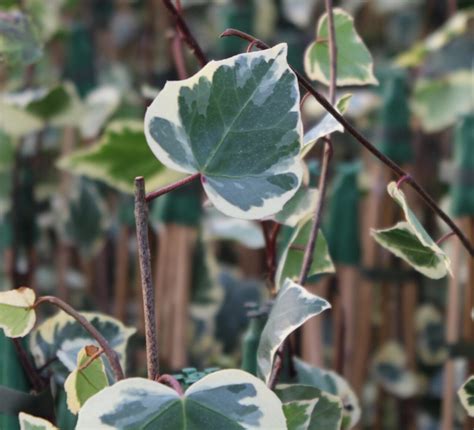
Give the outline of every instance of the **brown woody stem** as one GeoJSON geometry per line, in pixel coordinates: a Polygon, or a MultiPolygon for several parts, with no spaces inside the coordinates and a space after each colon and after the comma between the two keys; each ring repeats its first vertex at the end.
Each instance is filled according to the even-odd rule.
{"type": "MultiPolygon", "coordinates": [[[[145,196],[145,202],[149,202],[158,197],[172,191],[185,185],[201,177],[201,173],[198,172],[192,175],[186,177],[178,181],[158,189],[150,193],[145,196]]],[[[136,178],[136,180],[140,178],[136,178]]]]}
{"type": "Polygon", "coordinates": [[[150,250],[148,236],[148,208],[145,193],[145,184],[143,176],[135,178],[135,211],[136,231],[138,248],[140,272],[144,311],[147,361],[148,379],[155,380],[159,374],[158,347],[155,309],[154,292],[152,277],[150,250]]]}

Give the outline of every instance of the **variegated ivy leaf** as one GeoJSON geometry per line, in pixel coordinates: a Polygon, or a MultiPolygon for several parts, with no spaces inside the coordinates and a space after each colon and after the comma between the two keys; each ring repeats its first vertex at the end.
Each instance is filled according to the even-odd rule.
{"type": "MultiPolygon", "coordinates": [[[[275,278],[275,283],[279,288],[286,278],[294,279],[298,276],[303,262],[306,245],[309,239],[312,225],[312,218],[308,217],[298,224],[284,249],[279,261],[275,278]]],[[[330,256],[326,239],[321,231],[319,231],[314,250],[313,259],[308,276],[312,276],[323,273],[331,273],[335,272],[335,268],[330,256]]]]}
{"type": "MultiPolygon", "coordinates": [[[[337,50],[337,86],[356,85],[379,84],[373,73],[373,62],[371,54],[356,31],[353,19],[348,13],[343,10],[338,8],[333,9],[337,50]]],[[[307,75],[313,80],[317,80],[329,86],[330,74],[329,45],[328,41],[329,35],[328,31],[327,14],[325,14],[319,19],[317,31],[316,40],[307,49],[305,53],[305,70],[307,75]]]]}
{"type": "Polygon", "coordinates": [[[57,430],[59,429],[48,421],[42,418],[37,417],[20,411],[19,416],[20,430],[57,430]]]}
{"type": "Polygon", "coordinates": [[[393,341],[389,341],[379,349],[374,358],[373,368],[376,379],[385,390],[394,395],[401,398],[408,398],[413,396],[417,393],[418,387],[418,382],[415,373],[408,369],[407,364],[407,360],[405,352],[399,343],[393,341]]]}
{"type": "Polygon", "coordinates": [[[422,128],[427,132],[434,132],[442,130],[447,127],[455,124],[458,119],[463,115],[470,112],[474,109],[474,98],[472,94],[474,87],[472,80],[472,74],[470,70],[459,70],[438,78],[428,79],[421,79],[417,81],[411,101],[411,107],[415,115],[419,118],[422,128]],[[440,99],[444,102],[439,103],[440,99]]]}
{"type": "MultiPolygon", "coordinates": [[[[30,349],[38,369],[51,360],[55,360],[47,368],[52,371],[57,383],[63,384],[68,374],[76,368],[77,357],[81,349],[88,345],[95,345],[96,342],[77,321],[67,314],[61,311],[38,326],[30,335],[30,349]]],[[[126,368],[126,349],[129,338],[137,330],[125,326],[118,320],[100,313],[84,312],[81,314],[102,334],[119,356],[122,368],[126,368]]],[[[108,360],[104,360],[106,370],[109,381],[113,383],[114,377],[108,360]]]]}
{"type": "Polygon", "coordinates": [[[121,381],[103,390],[86,402],[79,412],[79,418],[76,429],[81,430],[100,428],[140,429],[145,428],[182,430],[187,429],[286,429],[286,424],[280,400],[264,383],[252,375],[240,370],[221,370],[210,374],[190,386],[183,397],[169,387],[156,382],[140,378],[132,378],[121,381]]]}
{"type": "Polygon", "coordinates": [[[402,190],[398,188],[395,182],[390,182],[387,187],[388,193],[402,208],[407,222],[400,222],[393,227],[385,230],[372,230],[372,233],[377,241],[396,255],[405,260],[417,270],[429,277],[435,279],[443,277],[448,273],[452,274],[450,259],[445,253],[433,240],[426,231],[414,213],[409,207],[404,194],[402,190]]]}
{"type": "Polygon", "coordinates": [[[474,417],[474,375],[471,375],[462,387],[458,390],[458,395],[463,406],[467,412],[470,417],[474,417]]]}
{"type": "Polygon", "coordinates": [[[4,99],[0,99],[0,130],[1,130],[13,138],[20,138],[31,133],[36,132],[42,129],[43,125],[42,121],[32,114],[10,103],[4,99]]]}
{"type": "Polygon", "coordinates": [[[334,372],[314,367],[296,357],[293,357],[293,363],[297,374],[296,379],[297,383],[314,387],[338,397],[341,401],[343,406],[343,410],[342,429],[349,429],[353,427],[359,422],[361,415],[361,410],[358,399],[354,392],[346,380],[334,372]]]}
{"type": "Polygon", "coordinates": [[[307,218],[312,213],[313,213],[317,203],[319,192],[316,188],[310,188],[302,184],[294,196],[286,203],[281,211],[274,215],[274,219],[279,223],[292,227],[296,227],[302,220],[307,218]]]}
{"type": "Polygon", "coordinates": [[[433,304],[424,304],[417,309],[415,316],[415,325],[417,340],[417,353],[420,360],[425,364],[431,366],[436,366],[441,365],[448,359],[449,351],[445,342],[445,326],[442,314],[433,304]]]}
{"type": "Polygon", "coordinates": [[[403,221],[390,228],[376,230],[371,228],[371,234],[378,243],[386,249],[409,264],[415,269],[426,276],[433,279],[439,279],[445,276],[449,270],[448,258],[442,250],[437,251],[439,247],[427,246],[421,241],[412,226],[407,222],[403,221]]]}
{"type": "Polygon", "coordinates": [[[287,420],[288,430],[340,430],[342,424],[343,410],[343,406],[340,398],[336,396],[309,385],[283,384],[277,386],[275,392],[283,404],[283,410],[287,420]]]}
{"type": "Polygon", "coordinates": [[[5,335],[12,338],[23,337],[29,333],[33,327],[36,321],[36,315],[35,311],[32,307],[36,298],[35,293],[31,288],[21,287],[20,288],[3,292],[0,292],[0,326],[4,331],[5,335]]]}
{"type": "Polygon", "coordinates": [[[298,189],[302,175],[302,165],[299,155],[301,146],[302,126],[299,109],[299,91],[296,78],[286,62],[287,44],[280,44],[270,49],[236,56],[220,61],[212,61],[191,78],[182,81],[168,82],[149,107],[145,117],[145,134],[150,147],[158,159],[170,168],[190,174],[201,172],[203,186],[211,202],[226,215],[247,219],[258,219],[277,213],[298,189]]]}
{"type": "MultiPolygon", "coordinates": [[[[322,118],[323,119],[307,132],[305,133],[302,154],[302,158],[311,150],[316,142],[323,137],[337,131],[344,132],[344,127],[330,114],[328,113],[322,118]]],[[[347,111],[352,94],[346,94],[339,99],[336,104],[336,109],[341,115],[347,111]]]]}
{"type": "Polygon", "coordinates": [[[44,121],[51,121],[52,118],[60,114],[69,107],[72,102],[71,96],[64,85],[56,85],[32,101],[26,106],[26,110],[40,119],[44,121]]]}
{"type": "Polygon", "coordinates": [[[109,385],[107,376],[105,371],[105,367],[101,357],[95,355],[100,351],[98,347],[92,345],[88,345],[81,349],[77,357],[77,367],[67,378],[64,384],[64,388],[67,396],[67,402],[68,408],[73,414],[77,414],[85,402],[91,397],[109,385]]]}
{"type": "Polygon", "coordinates": [[[266,324],[262,332],[257,352],[257,363],[258,373],[267,383],[271,375],[272,366],[275,354],[280,346],[287,337],[311,317],[318,315],[331,307],[327,301],[317,296],[310,293],[303,287],[293,282],[289,279],[286,279],[274,303],[266,324]]]}
{"type": "Polygon", "coordinates": [[[133,193],[134,178],[138,176],[144,176],[147,188],[151,190],[182,178],[183,174],[170,170],[156,160],[152,155],[143,134],[143,126],[140,121],[128,120],[112,122],[105,131],[99,143],[86,149],[79,150],[59,160],[58,165],[62,168],[77,174],[100,180],[115,188],[127,193],[133,193]]]}

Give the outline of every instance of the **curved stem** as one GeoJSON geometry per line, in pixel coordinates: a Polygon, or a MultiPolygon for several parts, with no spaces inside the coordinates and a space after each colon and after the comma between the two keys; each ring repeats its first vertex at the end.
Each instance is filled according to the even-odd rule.
{"type": "Polygon", "coordinates": [[[455,232],[451,231],[445,234],[436,241],[436,243],[438,246],[442,244],[443,242],[455,234],[453,233],[455,232]]]}
{"type": "MultiPolygon", "coordinates": [[[[329,113],[344,127],[346,131],[350,134],[371,153],[393,171],[399,178],[409,174],[405,170],[382,153],[364,136],[334,108],[326,98],[312,87],[312,84],[297,71],[293,69],[301,86],[311,93],[313,96],[325,109],[329,113]]],[[[409,177],[406,181],[435,213],[452,229],[470,255],[474,257],[474,246],[450,217],[444,212],[415,179],[409,177]]],[[[269,49],[268,45],[252,36],[235,29],[227,29],[220,37],[237,36],[249,42],[256,40],[255,45],[261,49],[269,49]]]]}
{"type": "Polygon", "coordinates": [[[206,56],[202,50],[198,43],[190,31],[188,27],[179,10],[175,6],[171,0],[162,0],[164,5],[168,10],[173,17],[175,21],[176,26],[178,29],[183,40],[193,53],[202,67],[206,65],[208,61],[206,56]]]}
{"type": "Polygon", "coordinates": [[[162,383],[172,388],[181,396],[183,396],[184,392],[181,385],[178,380],[171,375],[167,374],[163,374],[156,379],[156,382],[162,383]]]}
{"type": "Polygon", "coordinates": [[[147,364],[148,378],[154,380],[159,374],[159,367],[157,331],[157,321],[155,312],[154,289],[152,280],[151,261],[150,250],[148,236],[148,209],[145,196],[145,184],[143,176],[135,178],[135,215],[139,260],[141,284],[142,289],[145,327],[147,364]]]}
{"type": "Polygon", "coordinates": [[[81,314],[65,302],[58,298],[53,296],[43,296],[39,298],[32,307],[36,309],[40,304],[49,303],[54,305],[62,310],[75,319],[97,342],[103,350],[109,361],[117,381],[123,379],[124,375],[119,359],[118,354],[111,347],[108,342],[98,330],[81,314]]]}
{"type": "Polygon", "coordinates": [[[162,195],[172,191],[185,185],[201,177],[201,173],[198,172],[192,175],[186,177],[178,181],[158,189],[150,193],[145,196],[145,202],[149,202],[162,195]]]}

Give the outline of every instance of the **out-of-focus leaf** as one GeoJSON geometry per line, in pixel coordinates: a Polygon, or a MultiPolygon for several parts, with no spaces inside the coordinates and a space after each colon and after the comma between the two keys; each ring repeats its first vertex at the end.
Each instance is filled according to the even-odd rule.
{"type": "Polygon", "coordinates": [[[24,5],[31,17],[37,29],[38,29],[41,40],[47,41],[60,29],[61,21],[61,9],[67,0],[25,0],[24,5]]]}
{"type": "Polygon", "coordinates": [[[105,371],[105,367],[101,357],[93,357],[100,350],[96,346],[88,345],[81,349],[77,357],[77,367],[66,379],[64,386],[67,396],[67,402],[69,410],[76,415],[85,402],[91,397],[109,385],[107,376],[105,371]]]}
{"type": "Polygon", "coordinates": [[[29,333],[33,327],[36,321],[36,312],[32,307],[35,302],[36,297],[33,290],[25,287],[2,292],[0,292],[0,327],[4,332],[6,336],[14,338],[23,337],[29,333]]]}
{"type": "Polygon", "coordinates": [[[456,123],[460,117],[474,109],[474,84],[471,71],[467,70],[462,70],[450,73],[440,78],[428,79],[421,79],[417,81],[415,87],[411,102],[411,106],[414,113],[420,121],[422,128],[427,132],[434,132],[439,131],[456,123]]]}
{"type": "Polygon", "coordinates": [[[286,19],[290,22],[303,29],[304,29],[310,24],[312,20],[315,7],[317,4],[317,0],[282,0],[282,11],[286,19]]]}
{"type": "Polygon", "coordinates": [[[347,381],[335,372],[317,368],[311,366],[307,363],[295,357],[294,356],[293,361],[297,375],[296,382],[300,384],[312,386],[338,397],[341,401],[343,406],[343,412],[342,429],[349,429],[353,427],[359,422],[361,415],[361,409],[357,397],[347,381]]]}
{"type": "Polygon", "coordinates": [[[19,416],[20,430],[59,430],[59,429],[46,420],[23,412],[20,412],[19,416]]]}
{"type": "Polygon", "coordinates": [[[259,249],[265,247],[265,239],[264,239],[261,227],[253,221],[231,218],[226,216],[214,209],[208,210],[204,219],[203,230],[204,238],[208,240],[233,240],[251,249],[259,249]]]}
{"type": "Polygon", "coordinates": [[[417,393],[418,387],[417,379],[415,374],[407,368],[407,360],[405,352],[399,343],[393,341],[389,341],[379,349],[374,358],[373,367],[375,377],[379,384],[386,390],[396,396],[402,398],[408,398],[413,396],[417,393]]]}
{"type": "MultiPolygon", "coordinates": [[[[55,379],[58,384],[63,384],[69,373],[75,369],[78,353],[83,347],[97,343],[82,326],[69,315],[62,311],[46,320],[33,330],[30,337],[30,349],[38,369],[51,360],[58,358],[47,367],[54,372],[53,373],[55,379]]],[[[83,312],[82,315],[102,334],[119,356],[122,368],[126,368],[126,349],[129,337],[135,333],[136,329],[124,326],[120,321],[113,318],[99,313],[83,312]]],[[[107,360],[105,360],[105,368],[110,382],[114,381],[113,373],[107,360]]]]}
{"type": "Polygon", "coordinates": [[[116,428],[146,428],[182,430],[191,428],[198,429],[286,429],[286,422],[280,400],[263,382],[252,375],[243,371],[231,369],[214,372],[199,380],[188,388],[184,396],[180,397],[176,391],[165,385],[141,378],[132,378],[121,381],[103,390],[87,401],[80,411],[77,430],[85,430],[107,427],[116,428]]]}
{"type": "MultiPolygon", "coordinates": [[[[337,86],[356,85],[379,84],[373,73],[373,65],[372,56],[355,29],[353,18],[345,11],[336,7],[333,10],[337,51],[337,86]]],[[[329,86],[330,76],[330,69],[327,14],[325,14],[319,19],[316,37],[316,41],[311,44],[307,49],[305,53],[305,70],[310,79],[319,81],[329,86]]]]}
{"type": "Polygon", "coordinates": [[[50,121],[55,116],[59,114],[67,108],[71,102],[70,96],[63,85],[58,85],[52,88],[41,97],[30,102],[26,107],[27,111],[44,121],[50,121]]]}
{"type": "Polygon", "coordinates": [[[31,22],[28,16],[17,11],[9,12],[0,11],[0,63],[4,61],[10,64],[20,64],[24,66],[34,63],[42,56],[43,51],[40,43],[34,32],[31,22]]]}
{"type": "Polygon", "coordinates": [[[220,61],[212,61],[191,78],[182,81],[168,82],[149,107],[145,117],[145,132],[148,143],[154,153],[164,164],[173,169],[190,174],[201,172],[203,186],[210,200],[216,208],[229,216],[246,219],[258,219],[277,213],[298,190],[303,171],[300,154],[302,127],[299,109],[299,93],[297,81],[286,60],[287,45],[281,44],[270,49],[239,55],[220,61]]]}
{"type": "Polygon", "coordinates": [[[470,417],[474,417],[474,375],[471,375],[462,387],[458,390],[458,395],[463,406],[467,412],[470,417]]]}
{"type": "Polygon", "coordinates": [[[425,364],[431,366],[442,365],[448,357],[448,349],[445,343],[445,326],[443,318],[439,310],[431,304],[423,304],[417,311],[415,317],[415,325],[417,336],[417,353],[420,360],[425,364]]]}
{"type": "MultiPolygon", "coordinates": [[[[299,274],[303,262],[305,249],[307,243],[309,239],[312,225],[312,217],[308,217],[298,224],[288,242],[279,260],[275,280],[275,284],[279,287],[286,278],[295,279],[299,274]]],[[[308,276],[312,276],[323,273],[333,273],[335,268],[330,256],[326,239],[321,231],[319,231],[314,250],[313,259],[310,268],[308,276]]]]}
{"type": "Polygon", "coordinates": [[[287,421],[288,430],[340,430],[342,423],[343,408],[341,400],[336,396],[323,391],[313,386],[305,385],[282,384],[277,386],[275,391],[277,395],[283,403],[283,408],[287,421]]]}
{"type": "MultiPolygon", "coordinates": [[[[305,133],[302,154],[302,158],[312,149],[317,140],[336,131],[344,132],[344,128],[331,114],[327,113],[315,126],[305,133]]],[[[345,94],[336,102],[336,109],[341,115],[347,111],[352,94],[345,94]]]]}
{"type": "Polygon", "coordinates": [[[464,9],[459,11],[451,17],[440,27],[436,31],[432,33],[422,41],[416,44],[409,50],[400,54],[395,60],[397,64],[403,67],[415,67],[420,65],[430,53],[440,50],[453,39],[465,33],[468,27],[468,22],[474,18],[474,9],[464,9]]]}
{"type": "Polygon", "coordinates": [[[134,187],[134,178],[138,176],[144,176],[148,191],[154,189],[182,178],[183,174],[171,171],[154,158],[146,142],[143,132],[143,124],[139,121],[127,120],[113,122],[109,125],[99,143],[84,150],[79,150],[59,160],[58,166],[73,173],[104,181],[110,186],[128,193],[133,193],[134,187]]]}
{"type": "Polygon", "coordinates": [[[316,188],[310,188],[302,185],[294,196],[286,203],[281,211],[274,215],[274,219],[279,223],[287,225],[291,227],[296,227],[298,223],[307,218],[313,212],[318,200],[319,193],[316,188]]]}
{"type": "Polygon", "coordinates": [[[35,116],[1,99],[0,100],[0,129],[13,138],[19,138],[42,129],[43,125],[42,121],[35,116]]]}
{"type": "Polygon", "coordinates": [[[81,134],[84,139],[92,139],[97,137],[106,123],[118,108],[120,104],[121,98],[120,92],[115,86],[105,85],[95,89],[88,94],[84,102],[84,115],[81,121],[80,130],[81,134]]]}
{"type": "Polygon", "coordinates": [[[310,293],[303,287],[293,282],[287,278],[279,292],[262,333],[257,353],[257,358],[258,374],[268,383],[271,373],[273,361],[276,353],[279,347],[288,336],[310,318],[319,314],[331,307],[327,301],[317,296],[310,293]]]}

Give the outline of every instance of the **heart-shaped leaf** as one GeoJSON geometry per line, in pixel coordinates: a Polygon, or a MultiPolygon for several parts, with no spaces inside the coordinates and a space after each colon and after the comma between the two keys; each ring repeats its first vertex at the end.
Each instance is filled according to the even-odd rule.
{"type": "Polygon", "coordinates": [[[340,430],[342,424],[343,408],[341,401],[338,397],[323,391],[315,387],[307,385],[285,384],[277,386],[275,392],[283,404],[283,410],[287,420],[288,430],[340,430]]]}
{"type": "Polygon", "coordinates": [[[94,356],[101,350],[93,345],[88,345],[81,349],[77,357],[77,367],[67,378],[64,384],[64,388],[67,396],[67,404],[69,409],[73,414],[77,414],[85,402],[91,397],[109,385],[104,364],[100,356],[94,356]]]}
{"type": "Polygon", "coordinates": [[[19,416],[20,430],[59,430],[59,429],[46,420],[20,411],[19,416]]]}
{"type": "Polygon", "coordinates": [[[470,417],[474,417],[474,375],[471,375],[461,388],[459,388],[458,395],[463,406],[467,412],[470,417]]]}
{"type": "MultiPolygon", "coordinates": [[[[93,345],[97,343],[77,321],[67,314],[61,311],[41,324],[30,334],[30,349],[38,369],[55,357],[59,360],[53,361],[47,368],[53,371],[54,377],[58,384],[63,384],[68,375],[76,368],[77,357],[81,349],[88,345],[93,345]]],[[[135,333],[135,329],[124,326],[121,322],[113,318],[99,313],[83,312],[82,315],[102,334],[119,356],[122,368],[126,368],[126,348],[130,336],[135,333]]],[[[114,380],[113,373],[107,360],[104,360],[109,382],[114,380]]]]}
{"type": "Polygon", "coordinates": [[[21,287],[20,288],[3,292],[0,292],[0,328],[3,329],[6,336],[15,338],[18,337],[23,337],[29,333],[33,327],[36,321],[36,315],[35,311],[32,307],[36,298],[35,293],[31,288],[21,287]]]}
{"type": "MultiPolygon", "coordinates": [[[[371,54],[356,31],[353,19],[348,13],[343,10],[335,7],[333,10],[337,51],[337,86],[356,85],[379,84],[373,73],[373,63],[371,54]]],[[[320,18],[318,23],[316,39],[307,49],[305,53],[305,70],[310,79],[319,81],[329,86],[330,76],[330,68],[327,13],[320,18]]]]}
{"type": "Polygon", "coordinates": [[[286,62],[287,45],[281,44],[270,49],[236,56],[220,61],[212,61],[191,78],[182,81],[168,82],[149,107],[145,117],[145,135],[152,151],[163,164],[178,171],[193,174],[200,171],[204,188],[211,202],[226,215],[247,219],[263,218],[279,211],[298,189],[302,175],[302,164],[299,156],[302,138],[302,126],[299,109],[299,91],[296,78],[286,62]]]}
{"type": "Polygon", "coordinates": [[[416,375],[407,368],[407,360],[405,352],[399,343],[391,341],[381,347],[374,357],[374,373],[377,380],[383,387],[387,391],[401,398],[408,398],[413,396],[417,393],[418,385],[416,375]]]}
{"type": "Polygon", "coordinates": [[[341,401],[343,406],[343,412],[342,429],[349,429],[353,427],[359,422],[361,415],[361,409],[356,395],[345,379],[335,372],[313,367],[307,363],[295,357],[294,356],[293,361],[297,376],[295,379],[297,383],[311,386],[338,397],[341,401]]]}
{"type": "Polygon", "coordinates": [[[148,189],[153,189],[182,178],[183,174],[169,170],[155,159],[150,152],[143,134],[143,126],[141,122],[132,120],[124,120],[111,123],[107,128],[99,143],[89,148],[76,151],[60,160],[58,166],[64,169],[94,179],[102,180],[110,186],[127,193],[133,193],[134,178],[138,176],[144,176],[148,189]]]}
{"type": "MultiPolygon", "coordinates": [[[[303,262],[306,245],[309,239],[312,225],[312,218],[307,216],[306,220],[301,221],[295,229],[286,246],[280,258],[275,278],[275,285],[280,286],[286,278],[295,279],[299,274],[303,262]]],[[[308,276],[312,276],[323,273],[333,273],[335,268],[330,256],[326,239],[321,231],[319,231],[314,250],[313,259],[308,276]]]]}
{"type": "Polygon", "coordinates": [[[230,429],[286,429],[286,423],[280,400],[264,383],[252,375],[240,370],[221,370],[210,374],[190,386],[182,398],[176,391],[160,383],[140,378],[132,378],[121,381],[103,390],[88,400],[80,410],[76,430],[99,428],[145,428],[182,430],[187,429],[207,429],[211,430],[230,429]]]}
{"type": "Polygon", "coordinates": [[[312,317],[318,315],[331,307],[327,301],[317,296],[310,293],[303,287],[293,282],[289,279],[286,279],[274,303],[266,324],[262,332],[257,352],[257,359],[258,373],[267,383],[271,375],[272,366],[275,354],[279,347],[287,337],[307,320],[312,317]]]}

